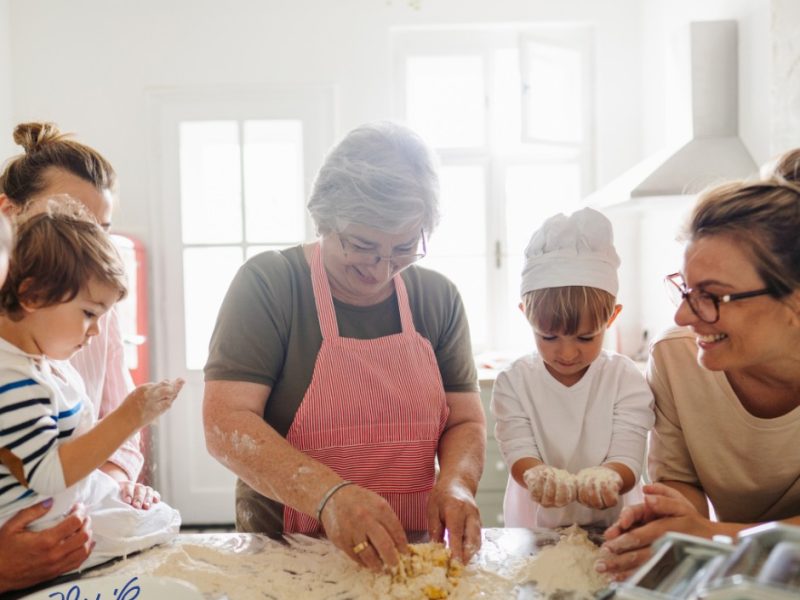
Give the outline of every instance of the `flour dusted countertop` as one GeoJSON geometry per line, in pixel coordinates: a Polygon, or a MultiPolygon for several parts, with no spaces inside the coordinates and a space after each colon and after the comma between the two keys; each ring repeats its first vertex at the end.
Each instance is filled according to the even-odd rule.
{"type": "MultiPolygon", "coordinates": [[[[560,536],[552,530],[498,529],[482,530],[482,549],[467,565],[448,595],[428,595],[438,582],[433,571],[425,581],[397,582],[388,574],[376,575],[358,566],[326,540],[292,535],[285,543],[255,534],[226,533],[181,535],[173,542],[84,573],[80,581],[108,575],[173,577],[195,585],[208,600],[226,599],[233,600],[343,600],[378,599],[415,600],[429,598],[448,598],[453,600],[514,598],[523,600],[543,598],[533,583],[526,583],[532,572],[531,568],[542,549],[556,543],[560,536]]],[[[423,536],[411,534],[410,542],[424,542],[423,536]]],[[[591,596],[578,594],[564,597],[577,598],[591,596]]]]}

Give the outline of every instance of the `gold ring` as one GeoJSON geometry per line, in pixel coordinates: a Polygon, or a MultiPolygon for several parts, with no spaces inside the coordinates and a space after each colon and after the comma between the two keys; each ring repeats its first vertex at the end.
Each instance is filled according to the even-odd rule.
{"type": "Polygon", "coordinates": [[[362,541],[353,547],[352,550],[354,554],[358,554],[364,551],[368,546],[368,542],[366,541],[362,541]]]}

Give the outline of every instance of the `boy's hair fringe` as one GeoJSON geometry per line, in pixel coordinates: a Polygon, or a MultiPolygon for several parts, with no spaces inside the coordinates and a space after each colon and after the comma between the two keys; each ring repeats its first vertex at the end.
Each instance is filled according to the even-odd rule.
{"type": "Polygon", "coordinates": [[[613,313],[616,303],[616,297],[604,290],[586,286],[567,286],[540,289],[528,292],[523,297],[524,312],[530,324],[541,332],[574,335],[578,333],[582,317],[587,316],[592,331],[598,331],[607,324],[613,313]]]}

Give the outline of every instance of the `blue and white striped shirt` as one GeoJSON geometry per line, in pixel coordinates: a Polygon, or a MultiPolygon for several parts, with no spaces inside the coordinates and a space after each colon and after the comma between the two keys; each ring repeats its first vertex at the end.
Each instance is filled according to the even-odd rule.
{"type": "Polygon", "coordinates": [[[87,430],[92,424],[92,411],[84,408],[88,402],[80,376],[66,361],[51,361],[43,357],[29,355],[0,338],[0,449],[5,449],[22,462],[26,486],[0,460],[0,524],[19,510],[65,489],[63,471],[58,451],[60,441],[87,430]]]}

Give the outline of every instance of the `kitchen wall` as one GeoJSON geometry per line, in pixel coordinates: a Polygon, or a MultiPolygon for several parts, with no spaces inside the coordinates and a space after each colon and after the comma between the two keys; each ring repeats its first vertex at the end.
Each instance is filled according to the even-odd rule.
{"type": "MultiPolygon", "coordinates": [[[[419,11],[403,0],[293,0],[240,0],[224,3],[207,0],[144,0],[134,3],[99,0],[0,0],[0,157],[16,153],[10,134],[14,123],[28,119],[51,119],[101,150],[113,161],[120,175],[122,203],[115,217],[116,229],[139,236],[152,248],[148,127],[144,94],[155,89],[261,83],[335,83],[338,87],[337,129],[340,133],[365,120],[393,116],[389,36],[394,27],[439,27],[455,24],[531,22],[590,22],[596,25],[597,185],[601,186],[646,156],[688,135],[688,72],[681,51],[690,20],[735,19],[739,22],[740,67],[740,133],[757,163],[800,143],[799,2],[793,0],[568,0],[560,2],[521,0],[422,0],[419,11]]],[[[621,347],[628,353],[638,349],[645,312],[664,301],[658,288],[628,303],[620,319],[621,347]]],[[[620,244],[649,243],[654,231],[636,226],[637,221],[620,217],[617,234],[620,244]]],[[[677,220],[666,204],[649,211],[653,227],[663,230],[677,220]]],[[[663,307],[658,322],[669,321],[669,307],[663,307]]],[[[636,289],[640,281],[623,282],[623,288],[636,289]]],[[[655,271],[662,266],[647,263],[642,269],[655,271]]],[[[649,261],[642,251],[632,260],[649,261]]],[[[651,254],[664,257],[660,246],[651,254]]]]}
{"type": "Polygon", "coordinates": [[[738,22],[739,46],[739,105],[740,135],[757,163],[765,161],[773,154],[770,138],[772,42],[771,44],[772,0],[674,0],[644,0],[642,4],[643,100],[643,150],[645,155],[652,154],[665,146],[686,139],[689,133],[689,103],[688,57],[684,55],[689,21],[733,19],[738,22]]]}
{"type": "Polygon", "coordinates": [[[12,72],[10,26],[10,0],[0,0],[0,163],[15,152],[11,135],[12,129],[14,125],[12,103],[12,72]]]}
{"type": "Polygon", "coordinates": [[[597,183],[608,181],[641,156],[641,65],[639,60],[641,4],[638,0],[566,0],[559,2],[516,0],[422,0],[420,10],[412,9],[405,0],[292,0],[236,0],[224,3],[213,0],[143,0],[135,2],[110,2],[106,0],[10,0],[10,14],[3,24],[10,29],[13,74],[11,120],[51,118],[107,154],[120,174],[122,203],[115,219],[118,228],[149,241],[148,185],[145,92],[154,88],[259,83],[337,83],[339,92],[338,131],[343,132],[361,121],[393,115],[389,33],[393,27],[481,23],[576,21],[597,24],[597,183]]]}

